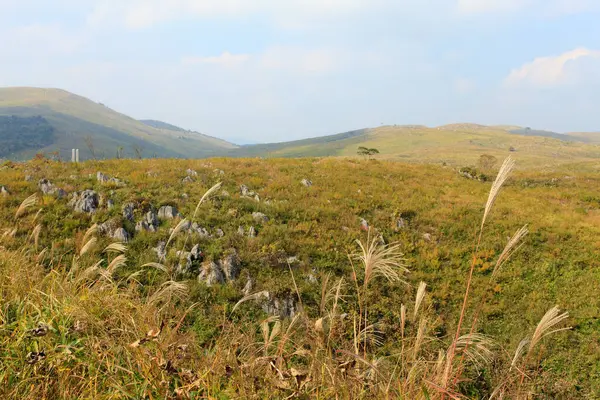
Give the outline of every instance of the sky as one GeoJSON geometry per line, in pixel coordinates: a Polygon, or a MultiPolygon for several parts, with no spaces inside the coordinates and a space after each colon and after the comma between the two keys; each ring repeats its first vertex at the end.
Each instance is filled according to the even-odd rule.
{"type": "Polygon", "coordinates": [[[600,131],[600,0],[0,0],[0,86],[56,87],[82,95],[138,119],[156,119],[239,143],[274,142],[333,134],[356,129],[395,124],[419,124],[433,126],[458,122],[516,125],[559,131],[600,131]]]}

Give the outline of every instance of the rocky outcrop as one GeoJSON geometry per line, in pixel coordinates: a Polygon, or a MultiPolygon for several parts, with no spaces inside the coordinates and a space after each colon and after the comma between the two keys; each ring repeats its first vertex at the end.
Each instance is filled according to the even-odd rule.
{"type": "Polygon", "coordinates": [[[269,219],[264,213],[258,212],[253,212],[252,215],[253,219],[257,222],[261,223],[265,223],[269,221],[269,219]]]}
{"type": "Polygon", "coordinates": [[[79,193],[73,193],[71,200],[69,201],[69,205],[73,208],[75,212],[86,213],[95,213],[99,206],[99,196],[95,191],[91,190],[85,190],[79,193]]]}
{"type": "Polygon", "coordinates": [[[136,207],[136,204],[132,203],[127,203],[123,205],[122,210],[122,214],[125,219],[134,222],[135,217],[134,215],[134,211],[136,207]]]}
{"type": "Polygon", "coordinates": [[[286,318],[293,318],[297,312],[297,300],[296,296],[290,293],[279,295],[274,295],[269,292],[264,292],[265,299],[262,302],[262,308],[264,312],[271,315],[278,316],[283,319],[286,318]]]}
{"type": "Polygon", "coordinates": [[[127,231],[124,228],[120,227],[122,228],[118,228],[112,233],[111,237],[121,242],[126,243],[130,240],[130,236],[127,231]]]}
{"type": "Polygon", "coordinates": [[[186,184],[189,183],[193,183],[194,181],[190,176],[186,176],[186,177],[182,179],[182,183],[186,184]]]}
{"type": "Polygon", "coordinates": [[[311,187],[313,184],[311,180],[304,178],[303,180],[302,178],[301,184],[306,187],[311,187]]]}
{"type": "Polygon", "coordinates": [[[221,260],[216,261],[209,261],[204,263],[198,276],[198,280],[209,286],[216,284],[221,284],[233,281],[238,278],[241,268],[241,262],[237,252],[235,249],[232,248],[227,250],[221,260]]]}
{"type": "Polygon", "coordinates": [[[186,171],[186,175],[189,177],[193,177],[198,176],[198,175],[197,171],[191,169],[187,169],[186,171]]]}
{"type": "Polygon", "coordinates": [[[158,212],[158,218],[161,219],[173,219],[179,217],[180,214],[178,212],[176,207],[170,206],[161,206],[158,212]]]}
{"type": "Polygon", "coordinates": [[[97,181],[103,184],[111,184],[115,185],[120,186],[124,185],[124,182],[114,177],[111,177],[99,171],[98,173],[97,171],[96,177],[97,181]]]}
{"type": "Polygon", "coordinates": [[[208,286],[212,286],[216,284],[223,284],[225,281],[225,275],[223,271],[220,266],[213,261],[208,261],[203,264],[199,275],[198,276],[198,281],[203,282],[208,286]]]}
{"type": "Polygon", "coordinates": [[[257,234],[255,229],[254,226],[251,226],[248,231],[248,236],[249,238],[253,238],[256,237],[257,234]]]}
{"type": "Polygon", "coordinates": [[[38,183],[38,187],[43,194],[48,195],[54,195],[58,198],[63,198],[68,194],[62,189],[57,187],[53,184],[47,179],[41,179],[38,183]]]}
{"type": "Polygon", "coordinates": [[[241,262],[236,250],[232,248],[232,249],[227,250],[225,254],[220,263],[223,271],[227,280],[230,281],[237,279],[239,275],[241,267],[241,262]]]}
{"type": "Polygon", "coordinates": [[[188,275],[193,274],[198,272],[199,265],[202,260],[203,255],[197,243],[190,252],[178,251],[177,254],[179,261],[177,268],[177,275],[188,275]]]}
{"type": "Polygon", "coordinates": [[[141,221],[138,221],[135,228],[137,232],[138,231],[156,232],[158,228],[159,222],[157,215],[152,209],[146,213],[141,221]]]}
{"type": "Polygon", "coordinates": [[[155,252],[156,252],[157,256],[159,262],[164,262],[166,259],[166,254],[167,256],[166,249],[166,242],[164,241],[159,241],[156,247],[151,249],[155,252]]]}

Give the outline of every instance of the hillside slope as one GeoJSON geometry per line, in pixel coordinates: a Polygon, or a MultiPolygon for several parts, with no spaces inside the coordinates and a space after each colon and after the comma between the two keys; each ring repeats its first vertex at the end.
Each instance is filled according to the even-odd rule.
{"type": "Polygon", "coordinates": [[[85,138],[90,138],[97,157],[114,157],[118,148],[122,146],[125,155],[133,156],[136,148],[145,157],[157,156],[162,157],[192,157],[196,158],[216,155],[237,146],[222,140],[194,132],[180,131],[150,126],[86,98],[58,89],[22,88],[0,88],[0,116],[11,116],[23,118],[42,117],[54,128],[53,142],[43,148],[31,147],[5,156],[12,158],[29,158],[38,151],[59,151],[63,157],[68,157],[72,147],[80,148],[82,157],[88,158],[92,155],[85,138]]]}
{"type": "Polygon", "coordinates": [[[355,156],[358,146],[377,148],[380,152],[377,158],[418,162],[431,162],[458,165],[474,164],[481,154],[491,154],[501,159],[511,152],[525,166],[553,166],[561,164],[600,159],[600,147],[585,137],[563,135],[550,132],[543,132],[544,136],[532,135],[532,131],[516,130],[514,126],[498,127],[491,127],[473,124],[454,124],[432,128],[421,126],[385,126],[323,137],[292,142],[245,146],[235,150],[230,154],[242,156],[260,155],[274,157],[333,156],[355,156]]]}

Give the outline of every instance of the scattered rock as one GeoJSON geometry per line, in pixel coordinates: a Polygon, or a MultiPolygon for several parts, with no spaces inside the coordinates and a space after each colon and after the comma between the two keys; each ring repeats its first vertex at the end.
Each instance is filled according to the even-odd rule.
{"type": "Polygon", "coordinates": [[[232,248],[227,251],[222,259],[220,263],[223,271],[227,280],[230,281],[235,280],[239,275],[241,267],[241,262],[236,250],[232,248]]]}
{"type": "Polygon", "coordinates": [[[260,198],[258,194],[257,193],[254,197],[254,199],[256,202],[260,202],[260,198]]]}
{"type": "Polygon", "coordinates": [[[306,187],[311,187],[313,185],[312,181],[305,178],[303,180],[302,178],[301,184],[305,186],[306,187]]]}
{"type": "Polygon", "coordinates": [[[80,193],[73,193],[71,200],[69,201],[69,205],[73,208],[75,212],[94,213],[97,209],[99,205],[99,199],[98,195],[95,191],[87,189],[80,193]]]}
{"type": "Polygon", "coordinates": [[[113,237],[117,229],[121,228],[122,224],[120,218],[113,218],[111,219],[98,225],[98,233],[105,236],[109,237],[113,237]]]}
{"type": "Polygon", "coordinates": [[[223,170],[219,169],[214,169],[214,171],[213,172],[218,175],[222,175],[221,176],[225,174],[225,172],[223,170]]]}
{"type": "Polygon", "coordinates": [[[248,274],[246,283],[243,289],[243,292],[244,296],[247,296],[251,294],[253,289],[254,283],[254,282],[251,276],[248,274]]]}
{"type": "Polygon", "coordinates": [[[257,222],[260,222],[265,223],[269,221],[269,218],[264,214],[260,212],[253,212],[252,215],[253,219],[257,222]]]}
{"type": "Polygon", "coordinates": [[[108,209],[112,209],[115,205],[114,201],[112,199],[108,199],[106,204],[108,209]]]}
{"type": "Polygon", "coordinates": [[[129,241],[130,237],[128,233],[125,229],[121,227],[122,228],[118,228],[113,232],[112,237],[113,238],[121,242],[126,243],[129,241]]]}
{"type": "Polygon", "coordinates": [[[262,309],[268,314],[278,316],[283,319],[286,318],[293,318],[297,312],[296,297],[290,293],[284,294],[286,295],[275,296],[268,292],[266,292],[265,295],[267,299],[263,304],[262,309]]]}
{"type": "Polygon", "coordinates": [[[307,277],[308,282],[312,284],[316,284],[318,283],[318,279],[315,275],[314,273],[310,273],[307,277]]]}
{"type": "Polygon", "coordinates": [[[137,206],[133,203],[128,203],[122,206],[122,214],[124,218],[132,222],[134,222],[135,217],[134,215],[134,211],[136,207],[137,206]]]}
{"type": "Polygon", "coordinates": [[[367,221],[365,219],[361,218],[361,230],[365,231],[369,231],[369,225],[367,221]]]}
{"type": "Polygon", "coordinates": [[[200,274],[198,276],[198,282],[204,282],[207,286],[211,286],[217,284],[223,284],[225,281],[225,276],[220,266],[212,261],[208,261],[203,264],[200,274]]]}
{"type": "Polygon", "coordinates": [[[405,228],[406,226],[406,222],[401,216],[396,222],[396,230],[401,230],[405,228]]]}
{"type": "Polygon", "coordinates": [[[245,235],[245,231],[243,227],[241,226],[239,226],[237,232],[237,234],[243,236],[245,235]]]}
{"type": "Polygon", "coordinates": [[[249,230],[248,231],[248,237],[252,238],[256,237],[256,231],[254,227],[255,226],[250,226],[249,230]]]}
{"type": "Polygon", "coordinates": [[[4,196],[8,196],[10,195],[10,191],[4,186],[0,186],[0,194],[2,194],[4,196]]]}
{"type": "Polygon", "coordinates": [[[221,192],[221,196],[226,197],[230,197],[230,196],[229,192],[223,189],[221,192]]]}
{"type": "Polygon", "coordinates": [[[24,179],[24,180],[28,182],[32,180],[34,178],[30,175],[26,175],[24,179]]]}
{"type": "Polygon", "coordinates": [[[40,190],[41,190],[43,194],[52,194],[54,193],[56,189],[54,185],[47,179],[42,179],[38,182],[38,186],[40,190]]]}
{"type": "Polygon", "coordinates": [[[164,262],[166,259],[166,242],[164,241],[159,241],[156,247],[152,249],[157,255],[159,262],[164,262]]]}
{"type": "Polygon", "coordinates": [[[430,242],[432,241],[432,235],[428,233],[424,233],[423,236],[422,236],[425,241],[430,242]]]}
{"type": "Polygon", "coordinates": [[[218,228],[215,231],[215,235],[219,238],[220,238],[224,237],[224,233],[222,229],[218,228]]]}
{"type": "Polygon", "coordinates": [[[242,196],[251,197],[255,196],[257,194],[253,191],[250,191],[248,187],[244,184],[243,184],[241,185],[240,186],[240,191],[242,196]]]}
{"type": "Polygon", "coordinates": [[[298,257],[296,256],[289,256],[291,257],[287,257],[286,262],[291,265],[298,263],[300,263],[300,261],[298,257]]]}
{"type": "Polygon", "coordinates": [[[115,177],[111,177],[99,171],[96,175],[97,181],[103,184],[112,184],[117,185],[119,186],[124,184],[125,183],[115,177]]]}
{"type": "Polygon", "coordinates": [[[177,269],[177,274],[181,275],[185,275],[194,274],[198,272],[198,268],[203,256],[198,244],[196,244],[190,252],[180,251],[177,252],[177,255],[180,260],[177,269]]]}
{"type": "Polygon", "coordinates": [[[176,208],[172,206],[161,206],[158,212],[158,218],[161,219],[173,219],[179,216],[179,214],[176,208]]]}
{"type": "Polygon", "coordinates": [[[186,176],[186,177],[182,179],[182,183],[186,184],[187,183],[193,183],[194,181],[190,176],[186,176]]]}
{"type": "Polygon", "coordinates": [[[197,171],[191,169],[187,169],[186,172],[187,176],[190,177],[194,176],[198,176],[198,175],[197,171]]]}
{"type": "Polygon", "coordinates": [[[141,231],[156,232],[159,224],[158,218],[155,212],[151,210],[147,212],[144,216],[143,220],[138,222],[136,225],[136,231],[141,231]]]}

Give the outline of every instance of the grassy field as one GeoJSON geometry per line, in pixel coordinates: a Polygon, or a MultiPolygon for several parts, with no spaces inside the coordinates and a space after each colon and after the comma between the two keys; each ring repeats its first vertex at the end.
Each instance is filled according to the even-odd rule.
{"type": "MultiPolygon", "coordinates": [[[[0,197],[0,397],[33,399],[110,398],[269,398],[368,399],[533,398],[596,399],[600,390],[600,194],[599,163],[566,163],[591,157],[577,144],[562,144],[565,157],[551,168],[525,168],[536,158],[526,153],[525,143],[539,138],[517,137],[516,167],[499,192],[491,183],[464,178],[451,166],[337,158],[90,161],[76,165],[38,159],[27,163],[7,164],[0,170],[0,182],[10,193],[0,197]],[[43,177],[69,193],[92,188],[102,197],[95,213],[75,213],[66,199],[40,193],[37,182],[43,177]],[[150,211],[163,206],[176,206],[182,216],[161,220],[156,232],[135,232],[134,226],[150,211]],[[207,285],[207,277],[232,254],[234,248],[241,264],[237,278],[207,285]],[[108,220],[134,236],[123,246],[96,228],[108,220]],[[196,243],[204,254],[193,271],[180,272],[177,267],[196,243]],[[209,236],[184,230],[183,218],[207,229],[209,236]],[[123,184],[97,182],[98,170],[119,179],[123,184]],[[168,243],[164,261],[153,250],[161,240],[168,243]],[[134,203],[133,220],[123,217],[122,206],[134,203]],[[256,194],[241,196],[242,183],[256,194]],[[483,214],[487,217],[477,245],[483,214]],[[305,178],[313,182],[309,188],[300,183],[305,178]],[[499,267],[507,252],[512,256],[499,267]]],[[[422,150],[430,135],[417,129],[407,147],[382,146],[398,133],[392,128],[382,128],[375,144],[384,153],[429,155],[437,161],[462,162],[449,156],[455,139],[440,144],[446,149],[442,156],[422,150]]],[[[478,142],[486,143],[486,133],[468,133],[462,143],[474,142],[462,165],[476,162],[478,142]]],[[[506,134],[507,142],[498,144],[498,156],[505,154],[513,136],[506,134]]]]}
{"type": "Polygon", "coordinates": [[[489,127],[471,124],[456,124],[442,127],[429,128],[425,127],[388,126],[357,131],[358,135],[345,134],[278,144],[243,147],[232,154],[267,155],[271,157],[356,156],[358,147],[376,148],[381,152],[376,158],[421,163],[445,163],[457,166],[475,164],[479,156],[484,153],[502,158],[511,153],[520,160],[520,167],[553,168],[558,165],[589,161],[597,161],[600,157],[600,147],[597,143],[600,134],[591,133],[585,134],[563,135],[565,140],[540,136],[529,136],[509,133],[515,127],[489,127]]]}

